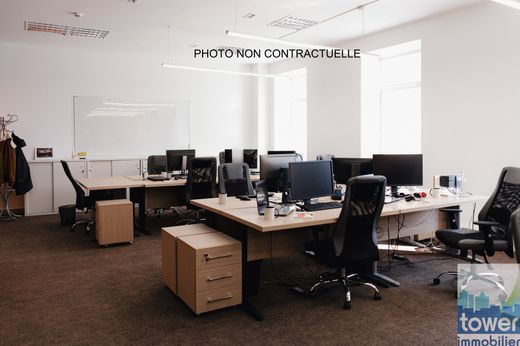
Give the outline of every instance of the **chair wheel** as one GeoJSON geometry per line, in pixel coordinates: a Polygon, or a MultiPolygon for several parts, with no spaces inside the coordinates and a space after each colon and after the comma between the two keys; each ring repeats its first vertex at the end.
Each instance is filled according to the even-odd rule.
{"type": "Polygon", "coordinates": [[[433,281],[433,285],[439,285],[441,281],[440,280],[439,278],[434,278],[433,281]]]}
{"type": "Polygon", "coordinates": [[[350,310],[351,308],[351,302],[349,301],[345,301],[343,305],[343,308],[346,310],[350,310]]]}
{"type": "Polygon", "coordinates": [[[379,292],[375,292],[374,295],[374,300],[378,301],[382,299],[382,297],[380,293],[379,292]]]}

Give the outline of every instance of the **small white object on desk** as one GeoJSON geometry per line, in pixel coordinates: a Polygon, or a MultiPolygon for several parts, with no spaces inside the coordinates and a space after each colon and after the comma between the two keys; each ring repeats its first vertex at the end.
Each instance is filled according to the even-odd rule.
{"type": "Polygon", "coordinates": [[[225,193],[219,193],[219,204],[226,204],[227,200],[227,194],[225,193]]]}
{"type": "Polygon", "coordinates": [[[273,206],[267,206],[264,210],[264,217],[265,219],[270,221],[274,220],[277,215],[275,215],[276,210],[275,209],[273,206]]]}

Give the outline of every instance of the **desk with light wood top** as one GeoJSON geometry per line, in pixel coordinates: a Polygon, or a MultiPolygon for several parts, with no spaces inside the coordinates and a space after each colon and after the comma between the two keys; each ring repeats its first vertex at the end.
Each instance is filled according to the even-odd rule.
{"type": "Polygon", "coordinates": [[[120,189],[125,188],[134,188],[143,186],[142,182],[133,181],[123,176],[112,176],[114,177],[94,178],[78,178],[77,180],[82,187],[88,192],[92,191],[101,190],[120,189]]]}

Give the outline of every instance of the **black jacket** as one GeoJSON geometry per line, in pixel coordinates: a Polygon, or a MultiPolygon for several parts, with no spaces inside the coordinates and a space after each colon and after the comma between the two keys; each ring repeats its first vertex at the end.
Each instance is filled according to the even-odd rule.
{"type": "Polygon", "coordinates": [[[16,154],[16,178],[14,186],[17,195],[22,195],[30,191],[33,187],[30,173],[30,169],[27,161],[22,150],[26,145],[25,141],[13,133],[12,138],[14,143],[17,146],[15,150],[16,154]]]}

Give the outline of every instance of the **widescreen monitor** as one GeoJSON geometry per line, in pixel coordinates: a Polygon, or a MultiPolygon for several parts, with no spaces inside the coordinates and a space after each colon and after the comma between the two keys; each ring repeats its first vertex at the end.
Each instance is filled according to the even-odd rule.
{"type": "Polygon", "coordinates": [[[328,160],[319,160],[315,161],[292,162],[288,165],[290,185],[290,195],[292,200],[303,200],[306,204],[313,198],[315,198],[332,195],[334,187],[332,161],[328,160]]]}

